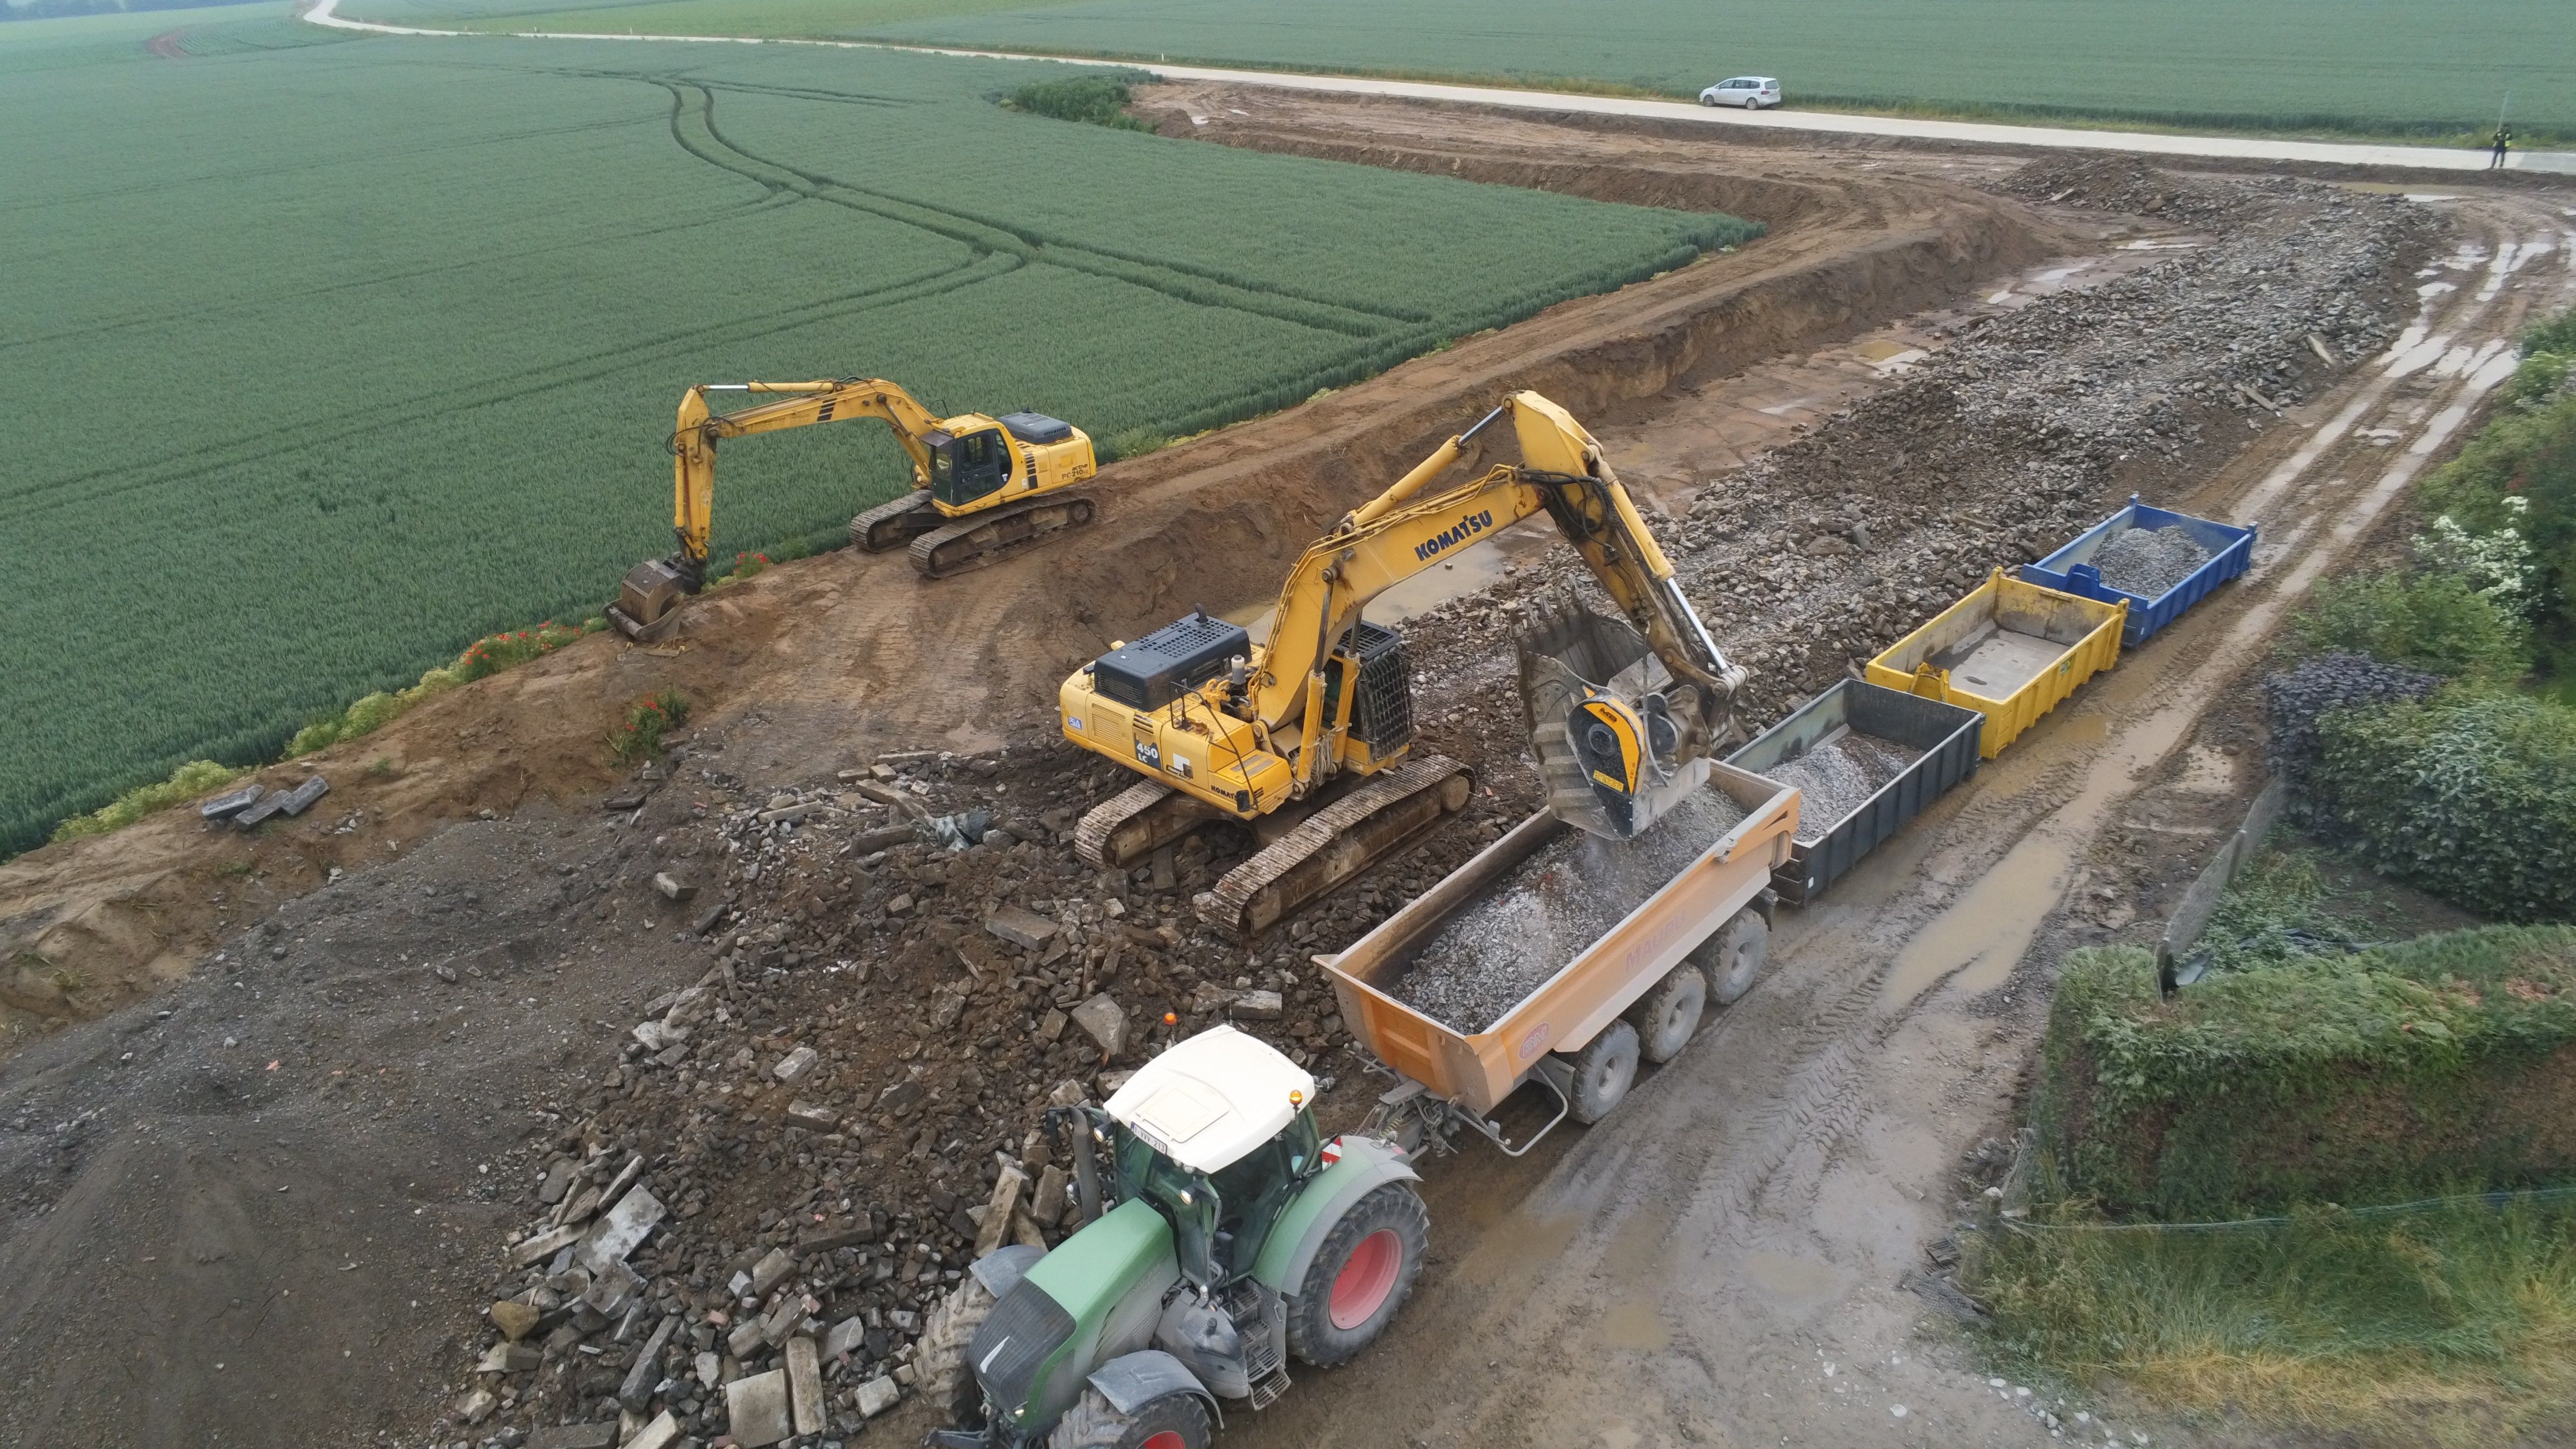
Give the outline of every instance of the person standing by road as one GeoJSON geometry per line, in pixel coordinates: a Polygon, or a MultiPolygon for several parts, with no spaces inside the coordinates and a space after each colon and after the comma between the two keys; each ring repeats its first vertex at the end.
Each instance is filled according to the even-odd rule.
{"type": "Polygon", "coordinates": [[[2507,126],[2500,123],[2493,135],[2491,163],[2488,169],[2500,169],[2505,167],[2512,134],[2507,126]]]}

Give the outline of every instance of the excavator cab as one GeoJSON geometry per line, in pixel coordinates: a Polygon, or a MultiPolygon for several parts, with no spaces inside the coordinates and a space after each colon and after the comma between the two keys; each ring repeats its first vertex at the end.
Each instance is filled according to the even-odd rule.
{"type": "Polygon", "coordinates": [[[936,503],[954,508],[972,504],[1006,487],[1011,469],[1012,451],[1002,429],[996,427],[955,434],[939,429],[923,435],[930,457],[930,492],[936,503]]]}

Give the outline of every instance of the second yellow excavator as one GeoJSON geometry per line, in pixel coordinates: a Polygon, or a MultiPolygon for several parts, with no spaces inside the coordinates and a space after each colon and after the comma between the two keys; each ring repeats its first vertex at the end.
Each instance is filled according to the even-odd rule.
{"type": "Polygon", "coordinates": [[[1096,475],[1095,453],[1089,435],[1062,420],[1032,412],[935,417],[901,386],[883,379],[860,377],[834,380],[698,385],[684,392],[668,447],[675,460],[674,524],[680,551],[631,569],[608,616],[621,632],[640,639],[657,633],[681,596],[703,588],[711,529],[716,447],[721,439],[859,418],[884,420],[912,460],[914,490],[852,519],[852,545],[871,552],[909,545],[911,561],[925,577],[938,578],[981,567],[1093,520],[1093,500],[1067,491],[1096,475]],[[711,411],[708,393],[775,394],[774,399],[720,415],[711,411]]]}
{"type": "Polygon", "coordinates": [[[1412,674],[1399,635],[1361,619],[1364,606],[1385,589],[1544,511],[1606,589],[1625,622],[1570,607],[1521,640],[1523,699],[1551,810],[1595,834],[1627,839],[1707,779],[1711,748],[1739,735],[1730,706],[1745,673],[1725,659],[1677,586],[1671,566],[1588,432],[1551,400],[1519,392],[1306,549],[1281,588],[1267,643],[1253,645],[1245,628],[1197,613],[1086,663],[1060,686],[1061,731],[1073,743],[1118,761],[1146,778],[1082,817],[1075,847],[1089,864],[1120,869],[1211,821],[1251,824],[1262,848],[1222,877],[1198,909],[1212,922],[1253,934],[1402,848],[1468,802],[1467,767],[1443,756],[1413,756],[1412,674]],[[1510,415],[1523,459],[1429,498],[1416,499],[1485,426],[1510,415]]]}

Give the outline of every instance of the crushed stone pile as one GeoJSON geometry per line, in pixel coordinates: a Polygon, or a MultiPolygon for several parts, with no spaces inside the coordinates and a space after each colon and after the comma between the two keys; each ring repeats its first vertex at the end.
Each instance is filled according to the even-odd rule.
{"type": "Polygon", "coordinates": [[[2159,529],[2128,528],[2105,542],[2092,560],[2106,585],[2152,601],[2159,598],[2208,561],[2211,553],[2177,524],[2159,529]]]}
{"type": "Polygon", "coordinates": [[[1923,755],[1923,751],[1887,739],[1850,730],[1808,750],[1805,754],[1765,771],[1763,777],[1797,787],[1803,794],[1797,841],[1811,845],[1923,755]]]}
{"type": "Polygon", "coordinates": [[[1744,809],[1713,787],[1686,798],[1631,841],[1616,842],[1573,829],[1566,830],[1461,910],[1424,945],[1390,994],[1458,1031],[1483,1032],[1746,817],[1744,809]]]}
{"type": "Polygon", "coordinates": [[[2036,159],[2003,180],[1998,188],[2018,198],[2040,204],[2196,223],[2220,222],[2246,205],[2246,192],[2264,185],[2260,182],[2231,184],[2188,181],[2132,159],[2070,156],[2036,159]]]}

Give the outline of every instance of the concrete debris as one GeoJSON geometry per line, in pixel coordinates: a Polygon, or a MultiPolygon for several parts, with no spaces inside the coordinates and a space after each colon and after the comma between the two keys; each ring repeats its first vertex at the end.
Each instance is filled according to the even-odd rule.
{"type": "Polygon", "coordinates": [[[514,1342],[524,1338],[537,1327],[542,1317],[540,1310],[527,1303],[511,1300],[498,1300],[490,1305],[486,1315],[505,1338],[514,1342]]]}
{"type": "Polygon", "coordinates": [[[200,805],[200,817],[211,820],[235,815],[258,800],[265,793],[263,785],[253,782],[211,797],[200,805]]]}
{"type": "Polygon", "coordinates": [[[1797,840],[1808,845],[1816,842],[1922,756],[1922,750],[1856,731],[1846,731],[1767,771],[1764,777],[1799,789],[1803,793],[1797,840]]]}
{"type": "Polygon", "coordinates": [[[653,877],[653,884],[656,890],[667,899],[677,902],[683,902],[694,898],[698,890],[697,886],[682,880],[667,872],[660,872],[653,877]]]}
{"type": "Polygon", "coordinates": [[[811,1337],[795,1337],[785,1344],[786,1370],[789,1382],[794,1427],[796,1434],[807,1435],[820,1433],[826,1422],[826,1407],[817,1346],[811,1337]]]}
{"type": "Polygon", "coordinates": [[[983,925],[988,932],[1023,949],[1033,951],[1041,949],[1059,932],[1058,923],[1014,905],[1005,905],[985,917],[983,925]]]}
{"type": "Polygon", "coordinates": [[[542,1427],[531,1430],[524,1449],[615,1449],[618,1424],[614,1420],[542,1427]]]}
{"type": "Polygon", "coordinates": [[[1005,1167],[999,1172],[991,1197],[984,1207],[972,1253],[973,1259],[978,1259],[998,1249],[1007,1238],[1011,1215],[1019,1206],[1021,1195],[1027,1181],[1025,1175],[1015,1167],[1005,1167]]]}
{"type": "Polygon", "coordinates": [[[298,816],[329,792],[330,787],[326,778],[319,774],[315,774],[283,794],[271,797],[268,803],[273,802],[278,810],[290,817],[298,816]]]}
{"type": "Polygon", "coordinates": [[[798,1100],[790,1102],[785,1113],[786,1120],[791,1124],[819,1132],[831,1132],[838,1122],[838,1116],[830,1107],[798,1100]]]}
{"type": "Polygon", "coordinates": [[[863,1417],[872,1418],[893,1407],[900,1400],[900,1390],[892,1376],[879,1376],[859,1385],[857,1389],[857,1408],[863,1417]]]}
{"type": "Polygon", "coordinates": [[[670,1449],[679,1442],[682,1436],[682,1429],[674,1415],[668,1410],[664,1410],[649,1421],[631,1438],[625,1441],[620,1449],[670,1449]]]}
{"type": "Polygon", "coordinates": [[[622,1261],[666,1216],[666,1206],[646,1188],[640,1185],[629,1190],[597,1225],[583,1244],[579,1256],[594,1272],[602,1271],[608,1263],[622,1261]]]}
{"type": "Polygon", "coordinates": [[[477,1388],[465,1396],[456,1407],[455,1414],[460,1421],[469,1425],[479,1425],[491,1414],[498,1402],[497,1396],[488,1389],[477,1388]]]}
{"type": "Polygon", "coordinates": [[[1272,990],[1254,990],[1243,992],[1234,998],[1229,1012],[1237,1020],[1272,1021],[1280,1019],[1285,1013],[1284,999],[1279,992],[1272,990]]]}
{"type": "Polygon", "coordinates": [[[1128,1030],[1127,1014],[1106,992],[1094,995],[1071,1010],[1069,1018],[1097,1043],[1105,1059],[1115,1060],[1125,1048],[1128,1030]]]}
{"type": "Polygon", "coordinates": [[[764,1298],[794,1270],[794,1260],[784,1248],[773,1248],[755,1263],[751,1271],[750,1290],[752,1296],[764,1298]]]}
{"type": "Polygon", "coordinates": [[[730,1435],[744,1449],[756,1449],[785,1440],[794,1432],[791,1392],[784,1369],[740,1377],[725,1386],[730,1435]]]}
{"type": "Polygon", "coordinates": [[[510,1255],[513,1264],[523,1266],[539,1262],[551,1257],[557,1252],[580,1241],[586,1229],[578,1225],[569,1225],[550,1229],[533,1235],[517,1244],[510,1255]]]}
{"type": "Polygon", "coordinates": [[[803,1077],[811,1070],[818,1058],[817,1052],[809,1046],[798,1046],[771,1067],[771,1074],[782,1083],[794,1083],[803,1077]]]}

